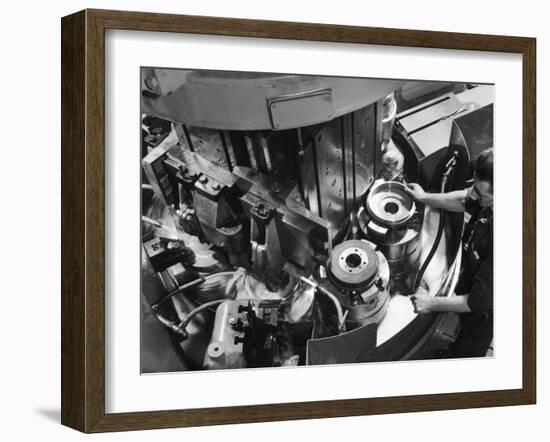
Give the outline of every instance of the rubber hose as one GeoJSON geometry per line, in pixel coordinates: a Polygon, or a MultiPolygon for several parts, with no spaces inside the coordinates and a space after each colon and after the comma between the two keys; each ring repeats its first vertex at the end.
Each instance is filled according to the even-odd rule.
{"type": "MultiPolygon", "coordinates": [[[[445,211],[442,209],[440,209],[440,215],[438,223],[438,228],[436,236],[433,244],[431,249],[422,265],[417,274],[413,286],[413,292],[416,292],[421,282],[423,277],[426,270],[437,250],[442,236],[444,224],[445,215],[445,211]]],[[[449,169],[443,176],[441,183],[441,193],[445,193],[445,190],[447,186],[448,177],[452,169],[449,169]]]]}

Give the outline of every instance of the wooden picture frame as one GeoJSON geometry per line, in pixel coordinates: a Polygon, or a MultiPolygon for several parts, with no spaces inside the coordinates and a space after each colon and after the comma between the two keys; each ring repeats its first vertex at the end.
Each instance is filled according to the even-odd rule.
{"type": "Polygon", "coordinates": [[[63,424],[84,432],[97,432],[300,419],[527,404],[535,404],[536,396],[536,149],[536,42],[533,38],[315,24],[99,10],[85,10],[62,18],[62,402],[61,419],[63,424]],[[521,389],[355,399],[263,405],[107,414],[105,410],[105,170],[105,33],[107,29],[135,30],[348,43],[500,52],[521,54],[523,61],[523,162],[523,380],[521,389]]]}

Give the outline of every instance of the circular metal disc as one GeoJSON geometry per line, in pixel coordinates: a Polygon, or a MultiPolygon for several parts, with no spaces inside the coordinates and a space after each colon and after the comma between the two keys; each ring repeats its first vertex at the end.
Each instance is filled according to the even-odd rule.
{"type": "Polygon", "coordinates": [[[378,272],[379,262],[374,245],[366,241],[360,240],[350,240],[337,245],[333,250],[330,265],[330,270],[331,274],[338,283],[350,288],[361,287],[372,283],[378,272]]]}
{"type": "Polygon", "coordinates": [[[367,209],[371,217],[376,221],[386,226],[398,226],[408,221],[414,214],[416,206],[413,200],[405,190],[405,186],[401,183],[392,181],[383,182],[375,186],[370,192],[366,203],[367,209]]]}

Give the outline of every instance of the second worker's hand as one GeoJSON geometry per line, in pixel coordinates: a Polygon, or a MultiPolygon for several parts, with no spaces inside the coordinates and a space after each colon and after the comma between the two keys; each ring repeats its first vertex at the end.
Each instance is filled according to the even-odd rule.
{"type": "Polygon", "coordinates": [[[426,293],[420,293],[410,297],[411,302],[413,306],[415,313],[423,314],[432,312],[434,304],[434,298],[430,295],[426,293]]]}

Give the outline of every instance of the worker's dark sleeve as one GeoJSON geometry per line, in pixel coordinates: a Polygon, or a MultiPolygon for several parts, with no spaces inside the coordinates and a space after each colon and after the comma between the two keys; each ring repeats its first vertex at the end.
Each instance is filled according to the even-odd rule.
{"type": "Polygon", "coordinates": [[[487,317],[492,316],[493,312],[493,259],[492,255],[486,259],[480,264],[473,277],[474,280],[468,297],[468,304],[472,312],[476,315],[487,317]]]}

